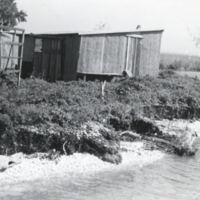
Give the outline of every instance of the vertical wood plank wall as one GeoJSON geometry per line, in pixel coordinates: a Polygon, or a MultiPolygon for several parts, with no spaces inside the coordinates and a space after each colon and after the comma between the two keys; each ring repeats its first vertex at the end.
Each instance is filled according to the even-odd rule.
{"type": "Polygon", "coordinates": [[[127,64],[127,71],[128,69],[131,73],[132,71],[133,76],[135,76],[135,71],[134,66],[135,68],[134,64],[135,66],[135,59],[136,59],[135,57],[137,54],[135,50],[137,49],[137,46],[134,45],[138,45],[136,43],[137,39],[135,38],[130,37],[129,40],[129,48],[126,50],[128,50],[127,53],[128,54],[127,59],[128,57],[127,64]]]}
{"type": "Polygon", "coordinates": [[[78,34],[75,34],[71,35],[65,35],[63,43],[63,80],[66,81],[76,80],[77,72],[77,68],[79,55],[80,43],[80,37],[78,34]]]}
{"type": "Polygon", "coordinates": [[[95,37],[87,36],[82,36],[81,39],[80,52],[79,56],[78,67],[77,71],[81,73],[101,73],[102,69],[102,58],[104,49],[103,48],[105,35],[96,35],[95,37]]]}
{"type": "Polygon", "coordinates": [[[42,53],[36,52],[35,52],[33,56],[33,68],[34,72],[33,70],[34,75],[38,76],[38,74],[39,76],[41,72],[42,58],[42,53]]]}
{"type": "Polygon", "coordinates": [[[48,80],[49,78],[49,72],[50,68],[49,70],[50,60],[50,54],[46,53],[51,47],[50,45],[50,41],[49,39],[45,39],[44,41],[43,39],[43,45],[42,49],[43,47],[42,51],[43,49],[42,55],[42,59],[41,72],[42,74],[45,78],[46,79],[48,80]]]}
{"type": "Polygon", "coordinates": [[[35,41],[34,37],[30,36],[25,36],[24,50],[23,53],[23,61],[26,62],[33,62],[34,49],[35,41]]]}
{"type": "Polygon", "coordinates": [[[140,45],[140,59],[139,61],[140,63],[138,67],[137,71],[140,76],[148,75],[150,76],[157,77],[158,75],[159,68],[160,54],[161,39],[162,33],[160,32],[151,32],[149,33],[143,33],[141,34],[145,37],[141,40],[140,45]]]}
{"type": "MultiPolygon", "coordinates": [[[[137,32],[137,34],[143,35],[143,39],[130,38],[129,50],[127,50],[128,38],[126,33],[90,35],[66,34],[54,36],[55,37],[62,37],[62,40],[43,38],[43,50],[42,57],[34,53],[35,38],[30,36],[26,36],[23,61],[28,62],[34,62],[36,66],[36,70],[40,73],[45,72],[46,78],[52,81],[59,79],[66,81],[76,80],[77,73],[90,74],[122,74],[122,73],[127,65],[129,70],[132,72],[134,76],[141,76],[148,75],[156,77],[158,75],[160,55],[160,51],[162,31],[150,31],[146,32],[137,32]],[[53,51],[57,49],[57,53],[53,51]]],[[[134,33],[127,33],[129,34],[135,34],[134,33]]]]}
{"type": "Polygon", "coordinates": [[[70,80],[70,69],[71,63],[72,51],[71,51],[73,43],[73,35],[69,35],[65,36],[65,38],[63,42],[63,64],[64,62],[63,67],[63,79],[66,81],[70,80]]]}
{"type": "Polygon", "coordinates": [[[94,35],[92,36],[88,35],[90,36],[82,36],[81,38],[80,51],[77,71],[80,73],[99,74],[109,74],[111,73],[120,74],[123,72],[125,65],[125,60],[126,50],[125,46],[127,38],[123,35],[94,35]]]}
{"type": "Polygon", "coordinates": [[[107,74],[111,73],[122,74],[125,64],[125,58],[126,52],[124,48],[124,44],[126,43],[127,37],[123,35],[117,35],[109,36],[109,35],[105,37],[105,42],[103,56],[103,68],[102,73],[107,74]]]}

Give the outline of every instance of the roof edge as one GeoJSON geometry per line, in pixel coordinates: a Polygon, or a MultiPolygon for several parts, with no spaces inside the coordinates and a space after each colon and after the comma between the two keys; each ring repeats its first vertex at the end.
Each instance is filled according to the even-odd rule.
{"type": "Polygon", "coordinates": [[[97,31],[83,32],[79,32],[79,35],[88,35],[103,34],[109,34],[124,33],[136,33],[151,32],[162,32],[165,30],[163,29],[153,29],[149,30],[151,29],[143,30],[140,29],[138,30],[122,31],[113,31],[115,30],[111,31],[106,30],[100,31],[99,30],[97,31]]]}
{"type": "Polygon", "coordinates": [[[163,29],[149,29],[145,30],[139,29],[137,30],[122,31],[116,30],[111,30],[113,31],[105,30],[99,30],[83,32],[82,30],[82,32],[74,31],[62,31],[52,32],[36,33],[25,33],[25,35],[39,35],[37,36],[42,35],[55,35],[70,34],[87,35],[93,35],[106,34],[110,34],[125,33],[129,33],[127,34],[134,33],[139,33],[139,34],[147,32],[162,32],[165,30],[163,29]]]}
{"type": "Polygon", "coordinates": [[[43,32],[35,33],[31,32],[29,33],[25,32],[25,35],[55,35],[70,34],[79,34],[79,32],[77,31],[59,31],[53,32],[49,31],[51,32],[45,32],[41,33],[43,32]]]}

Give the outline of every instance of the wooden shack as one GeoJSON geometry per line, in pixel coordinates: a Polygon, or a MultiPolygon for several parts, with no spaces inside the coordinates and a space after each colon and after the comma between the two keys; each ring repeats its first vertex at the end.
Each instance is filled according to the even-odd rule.
{"type": "Polygon", "coordinates": [[[163,30],[134,30],[136,31],[118,32],[110,32],[108,31],[80,33],[61,33],[26,34],[25,38],[23,64],[22,73],[25,74],[34,72],[36,75],[41,76],[50,81],[61,80],[67,81],[76,80],[78,76],[121,76],[125,70],[133,76],[141,76],[148,75],[156,77],[158,75],[160,55],[161,38],[163,30]]]}

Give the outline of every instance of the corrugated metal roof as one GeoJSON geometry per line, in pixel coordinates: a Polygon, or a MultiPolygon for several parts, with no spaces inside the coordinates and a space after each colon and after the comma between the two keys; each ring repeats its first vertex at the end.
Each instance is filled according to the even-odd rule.
{"type": "Polygon", "coordinates": [[[116,30],[118,31],[112,30],[113,31],[109,30],[98,30],[85,32],[71,31],[60,31],[52,32],[30,33],[24,33],[27,35],[33,34],[34,35],[56,35],[67,34],[71,34],[88,35],[92,35],[105,34],[109,34],[126,33],[134,33],[151,32],[159,32],[164,31],[164,29],[160,29],[144,30],[139,29],[141,30],[132,30],[122,31],[116,30]]]}

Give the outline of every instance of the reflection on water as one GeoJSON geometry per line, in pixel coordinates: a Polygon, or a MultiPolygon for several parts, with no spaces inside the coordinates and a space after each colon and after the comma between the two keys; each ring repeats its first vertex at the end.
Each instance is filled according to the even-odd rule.
{"type": "Polygon", "coordinates": [[[114,200],[122,199],[127,200],[149,200],[153,199],[170,200],[185,199],[183,200],[200,199],[200,192],[199,188],[200,178],[200,151],[193,157],[178,157],[174,155],[168,155],[163,159],[141,168],[133,166],[124,166],[123,168],[117,169],[117,168],[112,171],[108,171],[93,173],[89,175],[75,175],[63,174],[59,176],[53,176],[43,180],[39,180],[31,182],[22,182],[18,184],[8,185],[10,186],[3,185],[0,194],[0,199],[10,200],[14,199],[17,200],[28,199],[39,200],[37,199],[52,200],[57,199],[62,200],[66,199],[101,200],[105,199],[114,200]]]}

